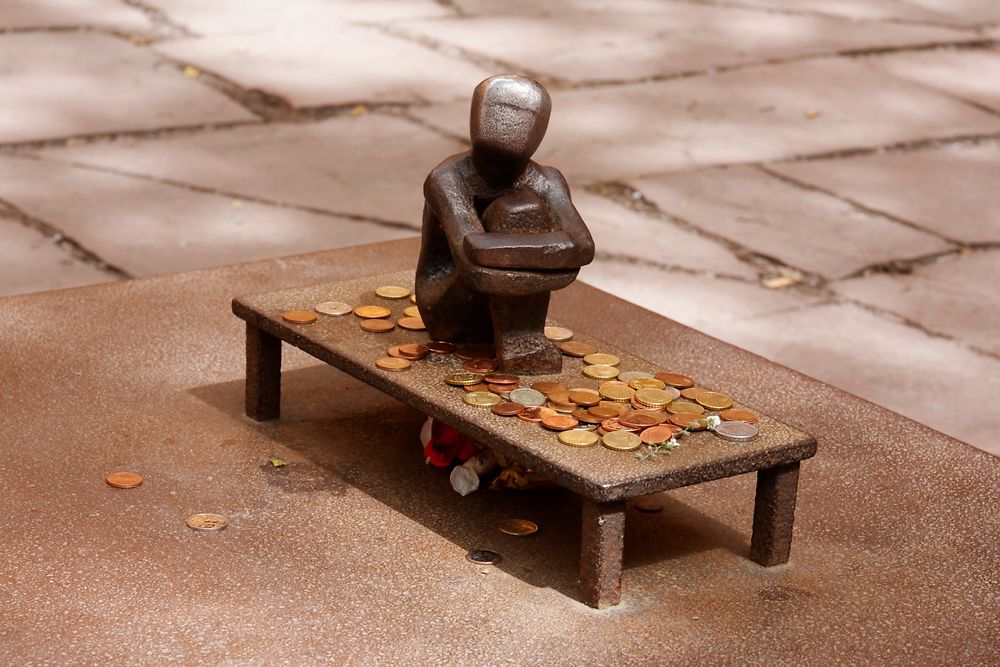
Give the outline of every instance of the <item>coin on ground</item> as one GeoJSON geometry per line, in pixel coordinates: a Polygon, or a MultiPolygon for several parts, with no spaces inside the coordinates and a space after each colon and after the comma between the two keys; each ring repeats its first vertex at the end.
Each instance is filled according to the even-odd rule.
{"type": "Polygon", "coordinates": [[[315,311],[324,315],[336,317],[342,316],[350,313],[353,311],[353,307],[349,304],[343,302],[331,301],[318,303],[314,308],[315,311]]]}
{"type": "Polygon", "coordinates": [[[473,563],[480,564],[495,564],[501,562],[502,558],[498,553],[488,550],[471,550],[466,555],[466,559],[473,563]]]}
{"type": "Polygon", "coordinates": [[[759,419],[759,415],[754,411],[749,409],[734,408],[725,410],[718,415],[724,421],[740,421],[752,424],[756,423],[759,419]]]}
{"type": "Polygon", "coordinates": [[[546,338],[555,342],[564,342],[570,340],[573,336],[573,332],[568,328],[556,326],[546,326],[544,329],[544,334],[546,338]]]}
{"type": "Polygon", "coordinates": [[[636,500],[634,505],[636,509],[642,512],[652,513],[662,511],[663,505],[661,501],[656,498],[651,496],[643,497],[636,500]]]}
{"type": "Polygon", "coordinates": [[[468,372],[455,372],[457,373],[452,373],[445,377],[445,382],[450,385],[457,386],[463,386],[477,384],[482,381],[482,376],[479,374],[468,372]]]}
{"type": "Polygon", "coordinates": [[[549,381],[537,381],[531,384],[531,388],[536,390],[546,395],[559,391],[567,392],[567,388],[565,384],[559,382],[549,381]]]}
{"type": "Polygon", "coordinates": [[[367,305],[369,306],[359,306],[354,309],[354,314],[359,317],[365,319],[375,319],[386,318],[391,315],[391,310],[385,307],[381,306],[367,305]]]}
{"type": "Polygon", "coordinates": [[[723,410],[733,407],[733,402],[731,398],[718,392],[706,391],[697,395],[695,399],[701,405],[711,410],[723,410]]]}
{"type": "Polygon", "coordinates": [[[404,309],[403,314],[408,317],[420,317],[420,315],[418,307],[414,305],[415,306],[409,306],[404,309]]]}
{"type": "Polygon", "coordinates": [[[373,333],[386,333],[393,330],[395,326],[391,321],[383,319],[368,319],[362,321],[360,325],[363,330],[373,333]]]}
{"type": "Polygon", "coordinates": [[[223,529],[228,525],[229,521],[226,517],[218,514],[206,513],[201,513],[190,516],[186,520],[187,526],[195,530],[202,531],[218,531],[223,529]]]}
{"type": "Polygon", "coordinates": [[[137,487],[142,484],[143,478],[139,475],[135,473],[124,471],[113,473],[107,476],[105,481],[110,486],[121,489],[129,489],[137,487]]]}
{"type": "Polygon", "coordinates": [[[397,322],[400,327],[407,330],[416,331],[422,331],[426,329],[424,322],[421,317],[403,317],[397,322]]]}
{"type": "Polygon", "coordinates": [[[572,429],[559,432],[558,436],[559,442],[570,447],[585,448],[595,446],[601,440],[595,431],[572,429]]]}
{"type": "Polygon", "coordinates": [[[404,358],[415,360],[423,359],[425,357],[429,354],[429,349],[426,345],[418,343],[407,343],[399,346],[399,354],[404,358]]]}
{"type": "Polygon", "coordinates": [[[664,425],[647,428],[640,433],[640,438],[643,443],[650,445],[658,445],[669,441],[680,429],[677,427],[664,425]]]}
{"type": "Polygon", "coordinates": [[[583,388],[574,388],[569,391],[568,395],[570,400],[577,405],[585,407],[595,406],[600,403],[601,397],[599,393],[593,389],[583,388]]]}
{"type": "Polygon", "coordinates": [[[535,523],[525,519],[508,519],[500,522],[498,526],[499,530],[505,534],[517,536],[525,536],[530,535],[538,531],[538,527],[535,523]]]}
{"type": "Polygon", "coordinates": [[[597,352],[597,348],[594,346],[586,343],[575,341],[568,341],[560,344],[559,347],[562,352],[569,356],[581,358],[597,352]]]}
{"type": "Polygon", "coordinates": [[[411,362],[407,359],[395,357],[385,357],[376,360],[375,364],[378,368],[389,371],[402,371],[411,368],[411,362]]]}
{"type": "Polygon", "coordinates": [[[428,347],[432,353],[440,355],[449,354],[455,351],[456,347],[454,344],[446,341],[435,341],[427,344],[428,347]]]}
{"type": "Polygon", "coordinates": [[[318,318],[315,312],[302,310],[290,310],[282,313],[282,319],[289,323],[298,324],[309,324],[317,321],[318,318]]]}
{"type": "Polygon", "coordinates": [[[464,402],[469,405],[476,407],[491,407],[502,402],[501,397],[491,392],[470,392],[464,395],[464,402]]]}
{"type": "Polygon", "coordinates": [[[582,371],[584,375],[593,379],[612,379],[617,377],[620,371],[617,367],[611,365],[599,364],[585,366],[582,371]]]}
{"type": "Polygon", "coordinates": [[[545,405],[546,399],[545,395],[535,389],[525,388],[519,388],[510,391],[510,400],[527,407],[540,407],[545,405]]]}
{"type": "Polygon", "coordinates": [[[716,426],[712,432],[719,437],[729,440],[742,442],[751,440],[757,436],[759,432],[756,426],[740,421],[723,421],[716,426]]]}
{"type": "Polygon", "coordinates": [[[547,415],[542,417],[541,422],[544,427],[551,430],[562,431],[572,429],[579,425],[578,420],[568,415],[556,414],[554,415],[547,415]]]}
{"type": "Polygon", "coordinates": [[[620,362],[620,357],[611,354],[595,352],[587,355],[583,357],[584,363],[591,365],[606,365],[617,366],[620,362]]]}
{"type": "Polygon", "coordinates": [[[656,373],[655,377],[670,386],[680,389],[690,388],[694,386],[694,381],[689,377],[680,374],[663,371],[663,372],[656,373]]]}
{"type": "Polygon", "coordinates": [[[641,447],[642,441],[639,436],[634,433],[623,430],[606,433],[602,438],[602,443],[606,448],[618,451],[633,451],[641,447]]]}
{"type": "Polygon", "coordinates": [[[515,416],[519,413],[524,406],[515,402],[501,402],[491,407],[491,412],[496,415],[508,417],[515,416]]]}
{"type": "Polygon", "coordinates": [[[390,299],[403,299],[410,296],[411,291],[405,287],[390,285],[378,287],[375,291],[376,295],[383,298],[390,299]]]}

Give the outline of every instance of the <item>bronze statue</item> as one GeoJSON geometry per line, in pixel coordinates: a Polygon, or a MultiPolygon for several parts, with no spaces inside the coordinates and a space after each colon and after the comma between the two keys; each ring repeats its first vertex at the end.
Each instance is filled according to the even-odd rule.
{"type": "Polygon", "coordinates": [[[549,93],[538,82],[522,76],[503,75],[486,79],[475,88],[471,110],[471,150],[449,157],[432,170],[425,181],[422,244],[416,276],[417,303],[430,336],[436,340],[493,344],[501,370],[517,374],[549,374],[561,371],[561,353],[543,334],[550,293],[569,285],[594,256],[594,244],[588,229],[573,205],[567,183],[559,171],[530,160],[545,135],[551,110],[549,93]]]}

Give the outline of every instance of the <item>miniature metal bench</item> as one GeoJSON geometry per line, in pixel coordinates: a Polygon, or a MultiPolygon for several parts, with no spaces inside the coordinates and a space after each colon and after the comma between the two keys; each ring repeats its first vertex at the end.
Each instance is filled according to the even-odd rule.
{"type": "MultiPolygon", "coordinates": [[[[582,498],[583,514],[580,570],[582,602],[599,609],[619,604],[626,502],[630,498],[755,471],[757,480],[750,558],[764,567],[787,563],[790,550],[800,461],[815,455],[816,443],[812,437],[761,414],[758,438],[746,443],[729,442],[706,432],[690,434],[669,456],[642,462],[630,453],[613,451],[600,446],[582,449],[560,445],[555,434],[534,423],[492,414],[489,410],[465,405],[463,390],[448,386],[442,378],[462,365],[454,355],[417,361],[405,372],[380,371],[373,363],[393,344],[428,341],[425,333],[399,329],[380,335],[361,330],[356,316],[320,317],[316,323],[301,325],[284,322],[282,312],[295,309],[309,310],[322,301],[342,301],[352,305],[376,304],[391,307],[396,320],[410,301],[388,301],[375,296],[376,287],[387,284],[413,285],[413,272],[403,272],[349,281],[317,285],[233,299],[233,312],[247,323],[246,415],[261,422],[279,417],[282,340],[432,417],[450,425],[508,457],[544,475],[582,498]]],[[[594,387],[596,383],[581,374],[582,360],[565,358],[561,375],[531,376],[528,380],[557,380],[571,387],[594,387]]],[[[648,362],[577,332],[574,337],[620,357],[622,370],[663,371],[648,362]]]]}

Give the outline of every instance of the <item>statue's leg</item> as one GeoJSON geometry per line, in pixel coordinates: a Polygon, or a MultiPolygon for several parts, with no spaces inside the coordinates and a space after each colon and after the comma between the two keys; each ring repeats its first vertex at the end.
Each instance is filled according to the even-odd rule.
{"type": "Polygon", "coordinates": [[[501,371],[517,374],[550,374],[560,372],[562,360],[559,349],[543,335],[550,294],[548,291],[537,294],[514,296],[492,294],[489,298],[490,311],[492,316],[494,341],[501,371]]]}
{"type": "Polygon", "coordinates": [[[444,340],[459,343],[464,342],[491,343],[493,334],[489,308],[484,297],[466,287],[455,273],[445,277],[417,281],[418,306],[429,335],[433,340],[444,340]]]}

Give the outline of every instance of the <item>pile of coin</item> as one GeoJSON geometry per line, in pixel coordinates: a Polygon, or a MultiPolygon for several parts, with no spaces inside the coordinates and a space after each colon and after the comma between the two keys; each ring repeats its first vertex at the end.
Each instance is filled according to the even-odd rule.
{"type": "MultiPolygon", "coordinates": [[[[318,321],[317,313],[331,317],[340,317],[353,312],[357,317],[361,328],[370,333],[386,333],[392,331],[397,327],[410,331],[424,331],[426,328],[417,308],[414,304],[403,309],[403,317],[391,322],[392,310],[384,305],[361,305],[356,307],[342,301],[324,301],[314,306],[313,310],[289,310],[282,313],[282,319],[291,324],[304,325],[312,324],[318,321]]],[[[374,293],[379,298],[391,301],[397,301],[408,298],[415,303],[415,296],[409,288],[395,285],[385,285],[377,288],[374,293]]],[[[385,370],[403,370],[397,368],[385,370]]]]}

